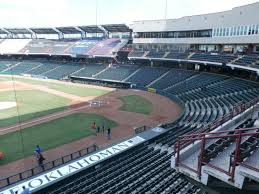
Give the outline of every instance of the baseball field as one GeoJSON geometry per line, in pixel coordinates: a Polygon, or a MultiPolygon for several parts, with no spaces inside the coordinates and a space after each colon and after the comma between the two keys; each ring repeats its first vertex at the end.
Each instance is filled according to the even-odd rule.
{"type": "Polygon", "coordinates": [[[91,124],[95,122],[100,125],[108,126],[112,128],[116,126],[116,123],[100,115],[96,114],[77,112],[67,115],[47,119],[48,122],[39,123],[37,122],[40,118],[44,119],[44,116],[55,116],[55,113],[64,113],[69,110],[76,104],[84,103],[106,94],[112,91],[111,89],[98,88],[94,87],[84,87],[73,84],[58,82],[54,82],[24,78],[1,77],[0,82],[0,150],[5,153],[5,157],[0,161],[0,165],[31,155],[35,146],[39,144],[47,150],[72,142],[83,137],[91,135],[95,132],[91,128],[91,124]],[[18,125],[24,123],[35,120],[37,121],[31,125],[25,125],[25,127],[21,127],[18,125]]]}
{"type": "Polygon", "coordinates": [[[33,151],[36,145],[40,145],[44,150],[44,154],[49,161],[87,147],[94,143],[100,146],[111,143],[107,138],[105,130],[99,133],[91,127],[95,121],[97,127],[112,128],[112,141],[117,139],[126,137],[134,134],[134,128],[145,125],[150,126],[169,121],[178,117],[181,111],[180,107],[167,98],[151,93],[135,90],[117,90],[109,88],[79,84],[54,80],[45,80],[18,76],[12,77],[5,75],[0,75],[0,151],[4,153],[4,158],[0,159],[0,178],[22,171],[37,165],[32,158],[33,151]]]}

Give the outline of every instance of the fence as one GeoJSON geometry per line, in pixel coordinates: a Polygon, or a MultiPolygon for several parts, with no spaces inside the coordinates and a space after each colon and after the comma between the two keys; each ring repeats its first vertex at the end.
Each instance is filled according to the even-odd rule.
{"type": "Polygon", "coordinates": [[[95,144],[83,149],[70,154],[44,164],[43,168],[39,166],[29,169],[25,171],[8,177],[0,180],[0,189],[4,187],[8,186],[15,183],[26,179],[39,174],[43,172],[47,171],[56,167],[60,166],[73,160],[89,154],[97,150],[98,150],[98,146],[95,144]]]}
{"type": "Polygon", "coordinates": [[[135,129],[135,134],[138,134],[143,132],[151,128],[151,127],[146,126],[144,125],[145,126],[135,128],[134,131],[135,129]]]}
{"type": "MultiPolygon", "coordinates": [[[[233,107],[232,111],[231,111],[227,114],[213,122],[203,127],[196,132],[197,134],[201,134],[207,132],[209,132],[215,129],[234,117],[243,112],[249,108],[255,105],[259,102],[259,98],[256,99],[251,101],[247,103],[243,103],[243,102],[234,107],[233,107]]],[[[194,142],[195,141],[191,139],[191,134],[190,136],[190,140],[188,141],[180,141],[180,145],[179,142],[179,140],[185,136],[180,137],[178,141],[178,143],[174,144],[174,150],[181,149],[183,149],[194,142]]]]}
{"type": "MultiPolygon", "coordinates": [[[[183,149],[192,144],[197,140],[201,140],[201,150],[204,150],[205,146],[205,139],[212,138],[208,137],[205,137],[207,136],[203,134],[215,134],[213,133],[208,133],[210,132],[223,124],[234,117],[257,104],[259,102],[259,98],[256,99],[247,103],[241,103],[234,107],[231,112],[222,117],[210,124],[202,128],[197,132],[194,134],[180,136],[177,141],[174,145],[174,150],[175,150],[174,154],[176,155],[176,166],[181,166],[191,171],[197,173],[200,177],[201,169],[201,165],[205,163],[200,158],[199,163],[197,169],[189,168],[191,167],[187,166],[180,161],[180,153],[183,149]]],[[[221,171],[222,172],[226,174],[231,176],[231,179],[233,175],[234,176],[233,172],[230,173],[228,172],[221,171]]],[[[221,170],[218,168],[216,169],[220,171],[221,170]]],[[[236,137],[236,135],[233,136],[236,137]]],[[[252,169],[252,167],[249,168],[252,169]]]]}
{"type": "MultiPolygon", "coordinates": [[[[201,140],[200,149],[200,153],[198,157],[198,162],[197,169],[194,169],[184,164],[180,161],[179,149],[177,150],[176,165],[177,166],[181,166],[194,172],[198,175],[199,178],[201,178],[201,173],[202,165],[206,165],[216,170],[229,176],[231,181],[234,181],[236,166],[239,165],[243,166],[259,173],[259,169],[251,164],[246,164],[242,163],[242,159],[240,158],[243,158],[242,153],[244,155],[241,150],[242,138],[249,137],[258,137],[259,135],[259,128],[246,128],[248,129],[229,130],[220,132],[210,133],[195,134],[189,135],[184,136],[181,140],[177,141],[179,145],[179,142],[189,141],[191,137],[193,141],[201,140]],[[228,171],[227,171],[219,166],[216,166],[210,163],[206,160],[206,156],[205,152],[206,148],[206,143],[208,140],[215,139],[213,140],[220,139],[226,139],[226,137],[230,141],[235,143],[235,148],[234,155],[229,157],[229,167],[228,171]]],[[[252,150],[246,150],[247,153],[251,153],[252,150]]],[[[218,153],[216,149],[215,151],[215,155],[218,153]]],[[[256,147],[257,143],[255,143],[254,148],[256,147]]],[[[224,146],[224,142],[222,145],[224,146]]]]}

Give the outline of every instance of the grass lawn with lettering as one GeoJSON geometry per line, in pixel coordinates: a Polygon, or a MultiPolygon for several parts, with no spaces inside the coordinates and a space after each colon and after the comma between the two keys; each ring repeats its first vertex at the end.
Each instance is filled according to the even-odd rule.
{"type": "Polygon", "coordinates": [[[94,133],[91,128],[92,123],[95,121],[97,125],[101,126],[103,123],[107,129],[107,127],[113,128],[117,126],[115,122],[104,117],[96,114],[88,113],[78,113],[71,115],[27,128],[0,136],[0,151],[3,151],[5,153],[5,157],[0,161],[0,166],[16,160],[32,155],[34,150],[35,146],[39,144],[45,151],[51,149],[55,148],[64,144],[70,143],[74,141],[91,135],[94,133]]]}
{"type": "Polygon", "coordinates": [[[128,96],[123,96],[118,98],[123,102],[123,104],[121,108],[120,106],[120,110],[129,112],[133,112],[143,114],[149,115],[152,112],[153,108],[152,102],[151,102],[145,98],[141,96],[137,95],[130,95],[128,96]]]}

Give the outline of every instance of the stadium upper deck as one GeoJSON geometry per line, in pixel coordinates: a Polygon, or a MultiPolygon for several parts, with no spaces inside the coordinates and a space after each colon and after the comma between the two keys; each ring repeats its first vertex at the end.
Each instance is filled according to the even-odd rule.
{"type": "Polygon", "coordinates": [[[7,39],[0,42],[0,54],[39,54],[60,55],[88,55],[93,56],[97,55],[107,56],[111,56],[119,50],[119,49],[127,44],[127,39],[112,38],[108,39],[89,39],[81,40],[67,41],[40,39],[7,39]]]}
{"type": "Polygon", "coordinates": [[[232,68],[239,68],[251,71],[258,71],[259,57],[259,25],[258,18],[259,2],[253,4],[237,7],[231,10],[217,13],[183,17],[178,19],[142,21],[135,21],[132,25],[128,26],[124,24],[63,27],[49,28],[4,28],[0,29],[0,38],[5,38],[5,40],[0,40],[0,54],[33,54],[54,55],[85,56],[115,57],[118,51],[122,50],[127,44],[129,40],[133,39],[132,49],[125,49],[130,52],[129,59],[146,59],[150,61],[159,60],[173,60],[182,63],[189,62],[193,63],[215,65],[230,64],[232,68]],[[204,54],[199,52],[209,52],[204,54]]]}
{"type": "Polygon", "coordinates": [[[253,52],[259,52],[259,20],[258,22],[259,14],[259,2],[256,3],[234,8],[232,10],[216,13],[202,15],[188,16],[177,19],[141,21],[136,21],[130,26],[133,30],[134,36],[134,40],[133,42],[136,48],[149,50],[153,49],[162,50],[188,50],[192,49],[194,50],[213,51],[242,52],[246,51],[253,52]]]}

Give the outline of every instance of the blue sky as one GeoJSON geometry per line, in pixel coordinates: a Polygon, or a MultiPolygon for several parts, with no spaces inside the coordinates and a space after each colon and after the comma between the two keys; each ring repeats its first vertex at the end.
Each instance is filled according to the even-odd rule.
{"type": "MultiPolygon", "coordinates": [[[[44,27],[48,26],[52,27],[57,26],[86,25],[96,24],[96,0],[0,0],[0,27],[44,27]]],[[[138,20],[161,19],[165,17],[165,4],[166,0],[98,0],[98,24],[127,23],[138,20]]],[[[259,0],[168,0],[168,7],[167,18],[178,18],[183,16],[209,13],[228,10],[234,7],[256,2],[259,0]]]]}

